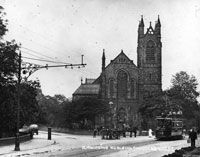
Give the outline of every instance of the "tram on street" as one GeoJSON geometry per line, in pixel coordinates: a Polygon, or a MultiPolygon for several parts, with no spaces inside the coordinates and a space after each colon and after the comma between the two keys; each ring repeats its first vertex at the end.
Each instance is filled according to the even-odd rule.
{"type": "Polygon", "coordinates": [[[166,117],[158,116],[160,117],[156,117],[157,125],[155,135],[158,140],[163,139],[182,139],[183,137],[183,120],[182,118],[172,117],[166,117]]]}

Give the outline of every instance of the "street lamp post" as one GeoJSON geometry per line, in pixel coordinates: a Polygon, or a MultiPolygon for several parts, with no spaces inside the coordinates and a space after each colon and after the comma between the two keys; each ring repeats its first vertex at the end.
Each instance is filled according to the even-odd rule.
{"type": "Polygon", "coordinates": [[[19,53],[19,60],[18,64],[19,62],[18,69],[18,77],[17,92],[17,126],[16,130],[17,129],[15,141],[15,151],[20,151],[19,131],[20,119],[20,98],[21,88],[20,90],[21,86],[20,88],[21,80],[21,50],[19,53]]]}
{"type": "Polygon", "coordinates": [[[109,125],[112,126],[113,116],[113,102],[109,102],[109,110],[110,114],[109,117],[110,115],[110,120],[109,125]]]}
{"type": "Polygon", "coordinates": [[[110,110],[111,108],[112,118],[112,122],[114,126],[115,129],[117,126],[117,115],[116,111],[117,113],[116,109],[116,105],[115,107],[113,102],[109,102],[110,110]]]}

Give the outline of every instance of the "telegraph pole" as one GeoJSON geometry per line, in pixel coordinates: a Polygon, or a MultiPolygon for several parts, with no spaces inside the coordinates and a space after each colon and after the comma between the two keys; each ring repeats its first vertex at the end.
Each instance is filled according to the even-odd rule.
{"type": "Polygon", "coordinates": [[[18,76],[17,91],[17,126],[16,130],[17,129],[15,141],[15,151],[20,151],[19,131],[20,119],[20,98],[21,88],[20,90],[21,86],[20,88],[21,84],[21,50],[19,53],[19,58],[18,65],[19,63],[18,68],[18,76]]]}
{"type": "Polygon", "coordinates": [[[59,67],[63,67],[67,68],[68,67],[72,67],[70,68],[76,67],[81,68],[79,67],[84,67],[88,64],[83,63],[83,55],[81,55],[81,64],[67,64],[57,65],[49,66],[47,63],[45,66],[41,66],[36,64],[29,63],[25,63],[24,67],[22,67],[22,60],[21,51],[19,52],[18,69],[18,74],[17,91],[17,123],[16,130],[15,147],[14,151],[20,151],[20,136],[19,132],[20,124],[20,109],[21,103],[20,105],[21,88],[21,82],[22,78],[21,76],[21,72],[23,72],[23,74],[27,74],[28,72],[28,76],[26,77],[25,78],[25,82],[28,78],[28,77],[36,71],[42,69],[54,68],[59,67]]]}

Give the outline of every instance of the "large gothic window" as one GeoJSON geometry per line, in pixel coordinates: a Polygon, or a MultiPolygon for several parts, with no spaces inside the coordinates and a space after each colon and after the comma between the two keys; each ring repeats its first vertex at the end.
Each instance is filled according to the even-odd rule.
{"type": "Polygon", "coordinates": [[[123,71],[121,71],[118,73],[117,80],[117,88],[118,98],[126,98],[127,96],[127,86],[128,78],[127,74],[123,71]]]}
{"type": "Polygon", "coordinates": [[[114,95],[114,81],[115,80],[111,79],[109,85],[110,83],[110,97],[112,98],[114,95]]]}
{"type": "Polygon", "coordinates": [[[155,60],[155,46],[154,42],[150,40],[147,44],[146,49],[146,61],[149,62],[154,62],[155,60]]]}

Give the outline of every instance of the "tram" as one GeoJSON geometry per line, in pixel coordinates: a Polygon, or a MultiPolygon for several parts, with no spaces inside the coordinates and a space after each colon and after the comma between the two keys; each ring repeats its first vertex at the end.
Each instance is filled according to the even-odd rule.
{"type": "Polygon", "coordinates": [[[166,117],[158,116],[160,117],[156,117],[157,125],[157,126],[156,130],[155,135],[158,140],[163,139],[182,139],[183,137],[183,120],[182,118],[170,116],[166,117]]]}

